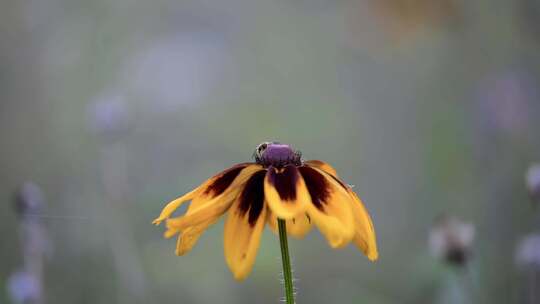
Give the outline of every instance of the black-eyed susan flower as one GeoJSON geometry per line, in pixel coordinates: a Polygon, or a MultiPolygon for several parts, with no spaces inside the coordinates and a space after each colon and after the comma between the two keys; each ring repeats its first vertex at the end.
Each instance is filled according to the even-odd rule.
{"type": "Polygon", "coordinates": [[[261,235],[266,223],[275,231],[278,219],[286,220],[287,234],[300,238],[307,234],[314,224],[326,238],[332,248],[342,248],[352,241],[372,261],[378,259],[378,254],[374,228],[369,215],[362,202],[349,186],[340,180],[335,170],[328,164],[319,160],[302,161],[300,152],[293,150],[290,146],[273,142],[267,142],[259,145],[254,153],[255,162],[238,164],[210,178],[197,188],[167,204],[153,224],[159,224],[166,219],[167,229],[164,236],[169,238],[179,234],[176,249],[176,255],[183,255],[191,249],[204,231],[218,220],[223,213],[228,213],[224,230],[224,243],[225,259],[235,278],[241,280],[247,277],[252,268],[260,242],[261,235]],[[170,218],[174,211],[186,201],[192,201],[183,217],[170,218]]]}

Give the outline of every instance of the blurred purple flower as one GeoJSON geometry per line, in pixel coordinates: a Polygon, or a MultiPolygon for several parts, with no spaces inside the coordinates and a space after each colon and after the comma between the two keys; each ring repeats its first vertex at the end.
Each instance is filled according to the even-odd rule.
{"type": "Polygon", "coordinates": [[[525,179],[526,179],[526,184],[529,194],[531,198],[534,203],[539,203],[540,201],[540,163],[535,163],[537,164],[532,164],[527,171],[525,179]]]}
{"type": "Polygon", "coordinates": [[[534,97],[533,90],[529,82],[531,81],[526,73],[516,72],[509,72],[495,75],[495,77],[488,80],[481,86],[479,92],[480,108],[481,112],[487,114],[484,121],[489,129],[496,129],[501,130],[512,135],[518,135],[524,131],[527,127],[529,122],[529,110],[530,104],[534,97]]]}
{"type": "Polygon", "coordinates": [[[540,268],[540,235],[536,234],[532,234],[523,238],[518,245],[515,254],[515,260],[517,265],[526,269],[532,267],[538,269],[540,268]]]}
{"type": "Polygon", "coordinates": [[[29,214],[36,214],[43,210],[44,204],[44,196],[42,191],[37,185],[32,182],[25,182],[20,187],[15,193],[14,207],[19,216],[23,216],[29,214]]]}
{"type": "Polygon", "coordinates": [[[7,289],[9,296],[14,303],[32,303],[37,300],[41,298],[42,291],[40,286],[39,281],[33,274],[23,271],[18,271],[20,272],[16,272],[9,277],[7,284],[7,289]]]}
{"type": "Polygon", "coordinates": [[[120,94],[110,94],[99,98],[88,106],[87,112],[89,127],[92,131],[106,141],[115,141],[126,135],[131,128],[132,119],[131,118],[131,114],[124,96],[120,94]]]}

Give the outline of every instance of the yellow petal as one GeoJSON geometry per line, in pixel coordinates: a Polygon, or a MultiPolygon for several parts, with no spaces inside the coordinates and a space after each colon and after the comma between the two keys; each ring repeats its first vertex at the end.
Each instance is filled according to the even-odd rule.
{"type": "MultiPolygon", "coordinates": [[[[194,246],[197,242],[200,237],[206,230],[210,226],[216,223],[219,219],[219,217],[214,217],[197,225],[191,226],[183,230],[179,236],[177,241],[176,254],[181,256],[189,252],[194,246]]],[[[186,212],[186,215],[192,214],[203,206],[205,202],[205,196],[199,196],[191,202],[186,212]]],[[[178,231],[176,230],[166,230],[169,231],[178,231]]]]}
{"type": "Polygon", "coordinates": [[[290,219],[300,214],[305,213],[307,206],[309,205],[310,199],[305,183],[297,168],[291,164],[283,168],[277,169],[272,167],[268,168],[268,171],[264,181],[264,188],[265,198],[270,208],[279,218],[290,219]]]}
{"type": "Polygon", "coordinates": [[[349,193],[354,199],[351,203],[354,218],[355,222],[355,234],[353,240],[356,246],[372,261],[378,260],[378,251],[376,241],[376,236],[373,224],[371,219],[364,205],[358,196],[349,187],[349,193]]]}
{"type": "Polygon", "coordinates": [[[153,224],[158,225],[164,220],[170,217],[174,212],[177,209],[185,202],[191,200],[201,189],[203,185],[201,185],[190,192],[181,197],[178,198],[172,201],[165,206],[162,211],[158,218],[156,218],[153,222],[153,224]]]}
{"type": "Polygon", "coordinates": [[[376,234],[370,216],[362,202],[356,194],[351,188],[351,187],[338,180],[338,176],[334,168],[325,162],[316,160],[305,161],[305,165],[320,169],[334,176],[342,186],[346,188],[348,193],[352,197],[351,204],[355,226],[355,233],[353,239],[353,241],[358,248],[372,261],[378,259],[378,251],[376,241],[376,234]]]}
{"type": "MultiPolygon", "coordinates": [[[[180,256],[185,254],[189,252],[194,246],[200,237],[208,227],[212,225],[218,221],[219,217],[214,217],[199,224],[185,228],[178,237],[176,251],[175,253],[180,256]]],[[[201,195],[191,202],[186,212],[186,216],[187,215],[191,214],[202,207],[206,201],[201,195]]],[[[164,237],[169,238],[175,235],[179,232],[179,228],[178,230],[173,228],[166,231],[164,237]]]]}
{"type": "MultiPolygon", "coordinates": [[[[181,233],[178,237],[175,254],[180,256],[185,254],[189,252],[194,246],[200,237],[205,231],[208,227],[214,224],[219,220],[219,216],[216,216],[199,224],[187,227],[181,233]]],[[[191,202],[186,212],[186,215],[192,214],[203,206],[206,200],[200,196],[191,202]]],[[[164,238],[169,238],[179,233],[181,231],[176,227],[170,227],[164,234],[164,238]]]]}
{"type": "MultiPolygon", "coordinates": [[[[224,249],[226,261],[236,280],[243,280],[248,276],[252,269],[260,243],[260,240],[266,220],[266,216],[267,208],[263,205],[254,217],[249,211],[241,209],[241,200],[237,200],[233,205],[229,213],[225,224],[224,233],[224,249]]],[[[264,205],[263,199],[259,202],[264,205]]]]}
{"type": "Polygon", "coordinates": [[[194,246],[200,237],[208,227],[212,225],[218,221],[219,217],[214,218],[206,221],[194,226],[189,227],[182,231],[178,238],[176,250],[175,254],[180,256],[185,254],[189,252],[194,246]]]}
{"type": "Polygon", "coordinates": [[[167,220],[167,229],[178,232],[182,231],[191,226],[201,225],[205,222],[214,220],[225,212],[231,205],[233,201],[243,188],[244,185],[249,178],[257,172],[262,170],[260,165],[251,164],[241,170],[239,173],[227,188],[222,192],[216,196],[213,196],[213,193],[206,190],[192,200],[193,208],[189,208],[189,212],[185,215],[167,220]]]}
{"type": "MultiPolygon", "coordinates": [[[[303,238],[311,229],[312,225],[310,217],[306,214],[301,214],[291,218],[293,219],[286,220],[286,224],[287,234],[297,238],[303,238]]],[[[273,212],[268,212],[268,224],[271,230],[277,233],[277,217],[273,212]]]]}
{"type": "Polygon", "coordinates": [[[330,175],[319,169],[305,166],[298,168],[304,179],[311,198],[311,203],[307,209],[307,213],[333,248],[341,248],[348,244],[353,238],[355,231],[354,219],[351,210],[351,205],[352,197],[348,194],[347,190],[330,175]]]}
{"type": "Polygon", "coordinates": [[[304,164],[311,167],[317,168],[326,172],[327,173],[336,177],[338,177],[337,171],[330,165],[327,163],[323,161],[317,160],[307,160],[309,161],[305,161],[304,164]]]}
{"type": "Polygon", "coordinates": [[[205,206],[190,214],[174,218],[166,219],[166,225],[167,229],[176,231],[177,233],[189,227],[201,224],[212,219],[214,219],[222,215],[231,205],[239,190],[229,191],[226,193],[208,201],[205,201],[205,206]]]}
{"type": "Polygon", "coordinates": [[[236,186],[241,181],[239,178],[241,174],[239,174],[248,168],[252,169],[256,168],[258,169],[263,168],[259,165],[248,163],[241,163],[243,164],[238,164],[215,175],[207,180],[202,184],[190,192],[181,197],[174,200],[167,204],[162,211],[159,217],[154,220],[152,224],[159,225],[164,220],[168,218],[185,202],[193,199],[199,196],[203,196],[209,199],[214,197],[224,192],[227,188],[236,186]]]}

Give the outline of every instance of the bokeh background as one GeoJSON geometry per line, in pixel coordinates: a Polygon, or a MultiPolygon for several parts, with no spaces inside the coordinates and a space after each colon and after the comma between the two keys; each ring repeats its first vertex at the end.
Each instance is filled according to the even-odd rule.
{"type": "Polygon", "coordinates": [[[290,240],[299,303],[536,303],[539,277],[532,269],[540,255],[540,245],[527,255],[534,261],[516,259],[520,241],[540,228],[539,211],[531,202],[525,182],[526,169],[540,158],[540,2],[533,0],[504,1],[414,0],[216,0],[104,0],[88,1],[56,0],[3,1],[0,13],[0,236],[0,303],[15,303],[36,291],[36,281],[18,275],[27,261],[24,232],[29,221],[38,231],[38,248],[30,258],[42,258],[43,303],[279,303],[282,296],[279,246],[276,235],[266,230],[252,274],[245,282],[235,282],[223,259],[223,220],[211,228],[187,256],[174,256],[175,241],[162,239],[163,228],[149,225],[167,201],[190,190],[209,176],[235,163],[249,161],[255,146],[264,140],[279,140],[301,150],[307,159],[321,159],[331,163],[362,197],[374,220],[381,258],[372,264],[354,246],[332,251],[316,229],[303,240],[290,240]],[[433,220],[443,213],[473,224],[477,233],[467,267],[453,267],[431,255],[428,240],[433,220]],[[28,180],[40,187],[44,204],[29,220],[21,219],[13,208],[17,189],[28,180]]]}

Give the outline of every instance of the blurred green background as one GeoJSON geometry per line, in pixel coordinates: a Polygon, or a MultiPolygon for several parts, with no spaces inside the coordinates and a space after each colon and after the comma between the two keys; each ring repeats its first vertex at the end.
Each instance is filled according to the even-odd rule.
{"type": "MultiPolygon", "coordinates": [[[[48,0],[3,0],[0,15],[0,211],[0,284],[6,286],[23,263],[20,222],[13,209],[14,192],[25,180],[41,186],[46,204],[39,218],[44,228],[45,255],[43,277],[45,303],[278,303],[282,296],[278,237],[266,230],[252,274],[242,283],[234,281],[223,258],[223,220],[211,228],[187,256],[174,256],[175,241],[162,239],[163,228],[150,225],[165,203],[193,188],[208,177],[235,163],[249,161],[254,148],[262,141],[279,140],[301,150],[306,159],[321,159],[330,162],[363,199],[374,220],[381,258],[372,264],[353,246],[333,251],[316,229],[303,240],[290,240],[299,303],[528,303],[536,281],[514,262],[517,243],[538,227],[538,211],[531,206],[523,178],[530,163],[540,160],[540,55],[540,2],[533,0],[504,1],[402,0],[235,0],[219,1],[197,0],[98,0],[94,1],[48,0]],[[431,256],[427,240],[433,220],[440,214],[451,214],[477,226],[472,258],[467,270],[454,269],[431,256]]],[[[1,288],[0,303],[11,303],[8,287],[1,288]]]]}

